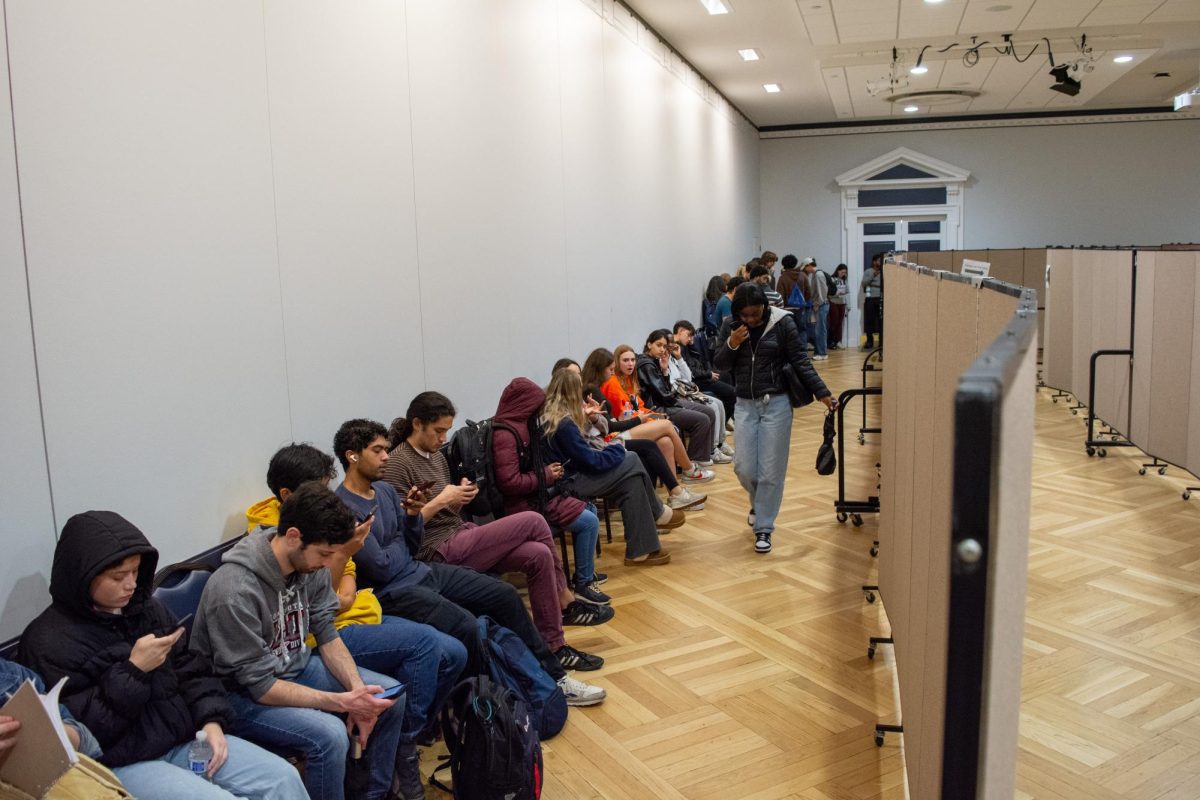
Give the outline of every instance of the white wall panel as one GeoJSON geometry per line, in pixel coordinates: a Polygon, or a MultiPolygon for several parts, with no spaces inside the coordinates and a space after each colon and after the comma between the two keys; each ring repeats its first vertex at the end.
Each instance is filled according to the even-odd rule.
{"type": "Polygon", "coordinates": [[[57,519],[91,508],[115,509],[143,528],[168,560],[186,556],[238,529],[248,483],[262,484],[263,453],[288,435],[272,199],[261,7],[232,0],[186,3],[9,2],[11,66],[31,296],[57,519]]]}
{"type": "MultiPolygon", "coordinates": [[[[417,259],[404,4],[377,0],[346,5],[332,0],[272,0],[265,5],[267,65],[283,320],[293,435],[330,451],[334,432],[345,419],[364,415],[388,423],[424,385],[420,295],[417,259]]],[[[439,275],[459,259],[430,259],[439,275]]],[[[436,360],[448,357],[444,342],[430,354],[436,360]]],[[[264,471],[270,452],[261,453],[258,460],[264,471]]],[[[458,340],[459,358],[470,351],[458,340]]]]}
{"type": "Polygon", "coordinates": [[[514,375],[548,376],[551,363],[562,354],[567,324],[562,227],[562,156],[555,0],[522,0],[501,4],[476,0],[456,3],[416,3],[409,5],[409,57],[412,74],[412,130],[426,379],[428,387],[448,394],[463,415],[475,418],[492,414],[502,388],[514,375]]]}
{"type": "MultiPolygon", "coordinates": [[[[0,568],[0,641],[16,636],[47,602],[48,568],[55,544],[55,531],[43,443],[21,228],[15,148],[10,105],[0,102],[0,376],[0,438],[4,443],[3,473],[0,479],[0,539],[5,555],[0,568]]],[[[5,40],[0,36],[0,78],[6,86],[8,77],[5,40]]]]}

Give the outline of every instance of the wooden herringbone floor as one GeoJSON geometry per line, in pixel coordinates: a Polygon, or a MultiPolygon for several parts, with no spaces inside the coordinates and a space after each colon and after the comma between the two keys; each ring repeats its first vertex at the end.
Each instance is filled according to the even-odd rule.
{"type": "MultiPolygon", "coordinates": [[[[609,699],[598,707],[572,710],[566,730],[545,745],[547,800],[676,798],[680,800],[831,800],[905,797],[902,738],[893,735],[878,749],[871,738],[876,721],[897,722],[893,663],[889,647],[867,659],[867,638],[889,631],[882,605],[865,603],[860,585],[875,580],[875,564],[868,552],[877,524],[870,514],[861,528],[836,523],[833,512],[837,479],[819,477],[811,467],[819,439],[820,413],[811,408],[797,415],[784,509],[770,556],[756,556],[745,520],[746,500],[729,466],[717,466],[706,509],[664,540],[674,559],[666,568],[623,568],[619,525],[600,562],[617,615],[599,628],[568,628],[568,642],[608,659],[603,670],[576,676],[606,687],[609,699]]],[[[1021,798],[1200,798],[1200,503],[1182,501],[1180,478],[1137,475],[1140,459],[1133,449],[1110,450],[1107,459],[1085,457],[1081,421],[1041,389],[1037,405],[1030,577],[1018,785],[1021,798]]],[[[860,447],[852,436],[846,443],[849,499],[874,494],[877,435],[860,447]]],[[[861,385],[861,354],[836,351],[819,369],[835,391],[861,385]]],[[[852,434],[862,423],[860,404],[846,414],[852,434]]],[[[426,771],[443,746],[424,754],[426,771]]]]}

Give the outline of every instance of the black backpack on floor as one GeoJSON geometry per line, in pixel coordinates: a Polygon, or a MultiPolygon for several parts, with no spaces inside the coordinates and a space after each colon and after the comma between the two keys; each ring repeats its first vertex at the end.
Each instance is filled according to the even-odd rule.
{"type": "Polygon", "coordinates": [[[449,754],[447,763],[438,767],[430,780],[431,784],[454,795],[455,800],[538,800],[541,795],[543,776],[542,752],[538,735],[523,701],[512,690],[502,687],[486,676],[466,678],[453,689],[443,708],[441,722],[449,754]],[[436,773],[449,769],[453,786],[447,787],[436,777],[436,773]]]}

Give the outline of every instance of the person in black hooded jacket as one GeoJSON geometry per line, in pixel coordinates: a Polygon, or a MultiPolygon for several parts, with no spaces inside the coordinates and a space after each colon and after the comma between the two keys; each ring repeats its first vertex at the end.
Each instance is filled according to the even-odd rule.
{"type": "Polygon", "coordinates": [[[722,327],[719,347],[713,362],[722,373],[733,373],[736,379],[735,429],[737,440],[734,469],[750,500],[750,510],[747,521],[754,531],[756,553],[770,553],[772,535],[781,505],[788,461],[793,414],[784,367],[790,364],[806,391],[832,410],[835,406],[832,394],[811,364],[792,314],[769,305],[762,288],[752,283],[739,286],[732,302],[733,316],[722,327]]]}
{"type": "Polygon", "coordinates": [[[53,603],[24,630],[18,659],[41,674],[50,685],[67,677],[60,701],[91,730],[104,750],[102,760],[140,800],[214,800],[237,796],[255,800],[301,800],[307,796],[298,773],[282,759],[250,743],[223,733],[232,716],[224,688],[203,659],[185,649],[184,630],[170,612],[150,596],[158,555],[141,531],[115,512],[93,511],[73,516],[64,527],[54,554],[50,590],[53,603]],[[202,776],[189,772],[188,748],[198,731],[203,731],[214,753],[202,776]]]}

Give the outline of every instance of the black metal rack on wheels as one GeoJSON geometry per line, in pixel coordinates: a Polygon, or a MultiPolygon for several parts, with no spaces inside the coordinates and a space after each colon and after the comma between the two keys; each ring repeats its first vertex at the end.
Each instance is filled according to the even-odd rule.
{"type": "Polygon", "coordinates": [[[870,496],[865,500],[847,500],[845,493],[844,413],[849,400],[858,396],[864,396],[864,402],[867,395],[882,395],[882,386],[845,390],[839,395],[836,416],[837,425],[838,487],[838,497],[834,504],[838,522],[845,523],[849,518],[855,527],[860,527],[862,523],[861,513],[879,513],[879,496],[870,496]]]}
{"type": "MultiPolygon", "coordinates": [[[[1104,349],[1093,352],[1090,358],[1089,373],[1089,389],[1088,404],[1086,452],[1088,456],[1098,455],[1103,458],[1107,455],[1105,447],[1134,447],[1133,443],[1124,438],[1118,438],[1118,434],[1110,427],[1107,440],[1098,438],[1094,428],[1097,418],[1094,411],[1095,407],[1096,366],[1098,358],[1105,356],[1123,356],[1130,360],[1132,356],[1132,349],[1104,349]]],[[[1156,458],[1156,463],[1148,466],[1158,466],[1156,458]]],[[[1142,475],[1146,471],[1143,466],[1142,475]]],[[[1165,467],[1160,473],[1165,473],[1165,467]]]]}
{"type": "MultiPolygon", "coordinates": [[[[881,372],[882,368],[878,365],[882,363],[882,344],[869,352],[863,362],[861,370],[862,376],[862,381],[861,385],[863,389],[868,388],[867,377],[868,372],[881,372]]],[[[880,433],[881,429],[877,427],[867,427],[867,408],[866,393],[862,400],[862,424],[859,429],[858,440],[860,445],[865,444],[865,438],[867,433],[880,433]]]]}

